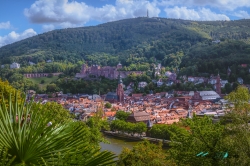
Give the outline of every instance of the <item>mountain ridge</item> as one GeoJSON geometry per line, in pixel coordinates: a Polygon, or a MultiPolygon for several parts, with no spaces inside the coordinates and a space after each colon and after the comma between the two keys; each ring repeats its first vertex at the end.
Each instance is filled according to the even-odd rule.
{"type": "MultiPolygon", "coordinates": [[[[41,34],[4,46],[0,48],[0,64],[12,63],[14,61],[22,63],[23,62],[32,61],[36,63],[51,59],[55,61],[65,61],[76,62],[80,60],[85,60],[90,61],[89,55],[93,55],[101,57],[105,54],[116,57],[125,64],[129,65],[130,62],[126,62],[130,55],[132,54],[143,61],[147,61],[153,57],[157,60],[162,61],[166,55],[175,54],[178,52],[184,52],[185,56],[194,47],[198,47],[201,45],[211,46],[212,40],[218,39],[225,40],[233,40],[242,41],[247,44],[249,43],[250,33],[250,20],[224,21],[197,21],[177,19],[160,18],[156,17],[155,18],[139,17],[140,18],[125,19],[101,24],[94,26],[60,29],[51,31],[41,34]]],[[[97,58],[91,60],[100,63],[97,58]]]]}

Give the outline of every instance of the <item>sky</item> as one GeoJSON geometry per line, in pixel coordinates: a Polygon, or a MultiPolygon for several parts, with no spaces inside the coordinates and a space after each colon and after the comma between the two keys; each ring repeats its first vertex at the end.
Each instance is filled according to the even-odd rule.
{"type": "Polygon", "coordinates": [[[146,16],[148,9],[149,17],[154,17],[173,18],[191,20],[227,20],[250,19],[250,0],[0,0],[0,47],[35,35],[44,33],[55,29],[59,29],[75,27],[91,26],[113,21],[129,18],[133,18],[146,16]]]}

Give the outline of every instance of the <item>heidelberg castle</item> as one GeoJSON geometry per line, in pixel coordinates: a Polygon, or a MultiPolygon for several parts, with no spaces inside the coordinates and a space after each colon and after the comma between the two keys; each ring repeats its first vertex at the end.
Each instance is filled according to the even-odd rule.
{"type": "Polygon", "coordinates": [[[89,76],[97,76],[95,77],[103,76],[109,79],[117,79],[120,74],[121,78],[126,78],[129,74],[134,73],[138,75],[142,74],[144,72],[140,71],[120,71],[118,70],[122,68],[122,66],[120,62],[116,67],[112,67],[108,66],[101,67],[97,65],[93,65],[90,67],[89,67],[85,64],[82,65],[82,69],[81,69],[80,73],[76,73],[76,78],[89,78],[89,76]]]}

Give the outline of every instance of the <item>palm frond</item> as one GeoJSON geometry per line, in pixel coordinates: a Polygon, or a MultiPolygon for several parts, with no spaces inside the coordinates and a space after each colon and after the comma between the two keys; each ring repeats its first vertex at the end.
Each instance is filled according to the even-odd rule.
{"type": "MultiPolygon", "coordinates": [[[[16,95],[13,103],[10,96],[8,100],[8,105],[5,104],[4,99],[0,106],[0,149],[8,148],[8,155],[16,157],[12,160],[16,164],[24,163],[28,165],[49,165],[56,162],[60,163],[60,161],[66,162],[67,157],[73,158],[74,157],[80,158],[82,165],[99,165],[102,163],[112,163],[115,156],[109,152],[105,152],[93,151],[89,146],[86,136],[86,130],[82,126],[75,122],[71,122],[55,124],[51,126],[47,126],[47,123],[54,117],[47,116],[41,113],[36,107],[32,107],[32,102],[28,103],[23,100],[19,103],[16,95]]],[[[68,160],[67,162],[74,161],[72,160],[68,160]]]]}
{"type": "Polygon", "coordinates": [[[16,158],[14,155],[12,158],[12,156],[8,154],[8,152],[7,148],[2,148],[0,151],[0,161],[2,166],[9,166],[13,164],[14,160],[16,158]]]}

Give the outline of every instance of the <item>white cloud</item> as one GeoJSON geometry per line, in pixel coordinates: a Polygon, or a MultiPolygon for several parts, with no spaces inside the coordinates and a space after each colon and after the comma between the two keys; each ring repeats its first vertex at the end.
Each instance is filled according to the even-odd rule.
{"type": "Polygon", "coordinates": [[[87,21],[94,20],[104,22],[136,17],[142,16],[146,16],[146,11],[149,10],[150,17],[156,16],[160,13],[160,9],[156,6],[156,2],[151,2],[144,0],[136,1],[138,0],[116,0],[115,5],[105,5],[99,8],[90,6],[83,2],[78,2],[74,1],[68,2],[68,0],[38,0],[34,3],[33,3],[29,9],[25,9],[24,12],[25,16],[33,23],[48,23],[53,24],[57,26],[68,27],[83,26],[87,21]]]}
{"type": "Polygon", "coordinates": [[[179,7],[175,6],[174,8],[165,8],[165,10],[164,10],[169,18],[175,18],[180,19],[178,18],[189,20],[199,20],[200,18],[199,14],[193,9],[188,9],[185,7],[179,7]]]}
{"type": "Polygon", "coordinates": [[[45,32],[51,31],[55,29],[55,26],[52,24],[46,24],[42,26],[42,31],[45,32]]]}
{"type": "Polygon", "coordinates": [[[236,17],[248,19],[250,18],[250,14],[246,11],[238,11],[239,12],[235,12],[234,16],[235,14],[236,17]]]}
{"type": "Polygon", "coordinates": [[[1,22],[0,25],[0,29],[10,29],[11,27],[11,25],[9,21],[5,22],[1,22]]]}
{"type": "Polygon", "coordinates": [[[19,41],[23,39],[25,39],[29,37],[31,37],[35,35],[37,35],[37,33],[32,29],[28,29],[23,32],[21,33],[20,34],[15,32],[15,31],[10,32],[8,35],[1,37],[0,35],[0,47],[4,46],[5,45],[10,44],[14,42],[19,41]]]}
{"type": "Polygon", "coordinates": [[[63,28],[69,28],[80,27],[84,25],[82,24],[73,24],[69,22],[63,22],[57,25],[63,28]]]}
{"type": "Polygon", "coordinates": [[[250,7],[250,5],[249,0],[158,0],[157,3],[158,5],[168,7],[175,6],[179,5],[184,6],[191,8],[198,7],[211,7],[216,8],[220,10],[230,10],[230,11],[234,10],[238,8],[245,7],[250,7]]]}
{"type": "Polygon", "coordinates": [[[165,8],[164,10],[166,13],[168,18],[173,18],[191,20],[230,20],[229,17],[223,14],[218,14],[213,12],[209,9],[205,8],[202,8],[197,10],[191,9],[186,8],[188,7],[180,7],[176,6],[173,8],[165,8]]]}

